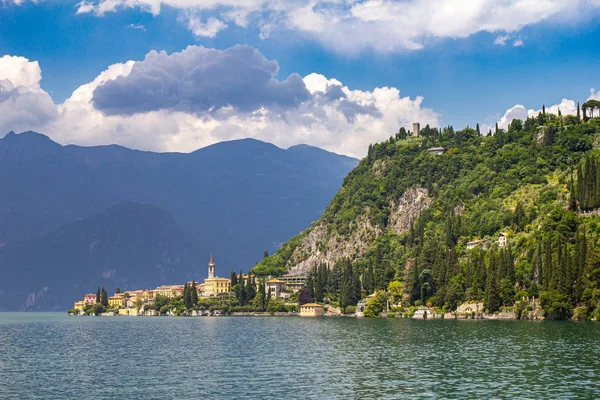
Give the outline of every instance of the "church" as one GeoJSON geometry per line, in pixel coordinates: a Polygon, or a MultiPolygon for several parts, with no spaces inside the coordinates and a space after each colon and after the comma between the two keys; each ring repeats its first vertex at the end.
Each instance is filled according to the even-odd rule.
{"type": "Polygon", "coordinates": [[[213,261],[213,257],[211,253],[208,268],[208,276],[205,280],[203,284],[199,285],[199,292],[202,297],[210,297],[230,292],[231,282],[229,278],[222,278],[215,276],[215,265],[213,261]]]}

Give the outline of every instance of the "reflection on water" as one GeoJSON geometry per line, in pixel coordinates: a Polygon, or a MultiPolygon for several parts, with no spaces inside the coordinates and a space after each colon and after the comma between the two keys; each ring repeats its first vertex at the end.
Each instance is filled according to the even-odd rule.
{"type": "Polygon", "coordinates": [[[600,397],[600,347],[600,323],[507,321],[449,321],[377,320],[341,318],[311,319],[279,317],[232,318],[70,317],[54,314],[0,314],[0,398],[52,399],[125,398],[165,399],[178,398],[314,398],[596,398],[600,397]]]}

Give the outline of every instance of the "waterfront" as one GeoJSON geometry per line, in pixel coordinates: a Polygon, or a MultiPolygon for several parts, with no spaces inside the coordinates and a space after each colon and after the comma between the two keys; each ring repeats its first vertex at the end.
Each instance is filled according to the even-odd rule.
{"type": "Polygon", "coordinates": [[[329,398],[600,398],[600,383],[597,378],[600,371],[600,324],[544,321],[418,321],[407,319],[363,319],[341,318],[311,319],[280,317],[145,318],[93,317],[76,318],[58,314],[35,314],[7,313],[0,316],[0,398],[47,399],[90,398],[329,398]]]}

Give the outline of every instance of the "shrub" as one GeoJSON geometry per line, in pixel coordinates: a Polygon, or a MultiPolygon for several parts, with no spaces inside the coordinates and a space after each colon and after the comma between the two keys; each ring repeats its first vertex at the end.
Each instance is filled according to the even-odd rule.
{"type": "Polygon", "coordinates": [[[356,312],[356,306],[347,306],[344,311],[344,314],[355,314],[356,312]]]}

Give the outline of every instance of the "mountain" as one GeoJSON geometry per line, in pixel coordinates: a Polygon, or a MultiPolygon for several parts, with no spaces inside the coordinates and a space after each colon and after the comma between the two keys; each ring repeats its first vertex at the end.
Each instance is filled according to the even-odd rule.
{"type": "Polygon", "coordinates": [[[342,186],[321,217],[307,229],[287,242],[274,254],[258,263],[252,270],[257,274],[281,274],[288,271],[309,276],[309,293],[317,302],[326,299],[343,307],[354,305],[364,295],[379,289],[401,308],[426,304],[444,310],[453,310],[464,301],[481,301],[490,313],[505,307],[523,315],[541,305],[545,318],[600,318],[600,151],[598,145],[600,118],[580,120],[576,117],[542,113],[525,121],[514,120],[507,130],[500,129],[486,137],[470,127],[457,132],[451,127],[441,130],[425,127],[418,138],[408,136],[403,129],[388,141],[370,146],[367,155],[345,179],[342,186]]]}
{"type": "Polygon", "coordinates": [[[89,292],[95,292],[97,285],[104,285],[111,291],[118,287],[125,289],[153,288],[161,284],[172,284],[201,279],[205,273],[209,250],[180,226],[170,214],[154,206],[137,203],[127,202],[115,205],[100,213],[68,224],[42,236],[30,240],[20,245],[7,249],[0,254],[0,261],[3,267],[0,271],[0,310],[64,310],[71,307],[74,300],[89,292]]]}
{"type": "Polygon", "coordinates": [[[17,134],[10,132],[0,142],[0,246],[10,247],[52,231],[70,222],[96,214],[117,203],[129,201],[153,205],[170,213],[181,226],[197,238],[207,251],[214,252],[221,265],[231,269],[247,269],[263,256],[263,250],[274,251],[278,246],[320,215],[341,184],[343,177],[357,164],[357,160],[308,146],[297,146],[284,150],[270,144],[250,139],[218,143],[188,154],[143,152],[114,145],[93,147],[61,146],[42,134],[31,132],[17,134]]]}

